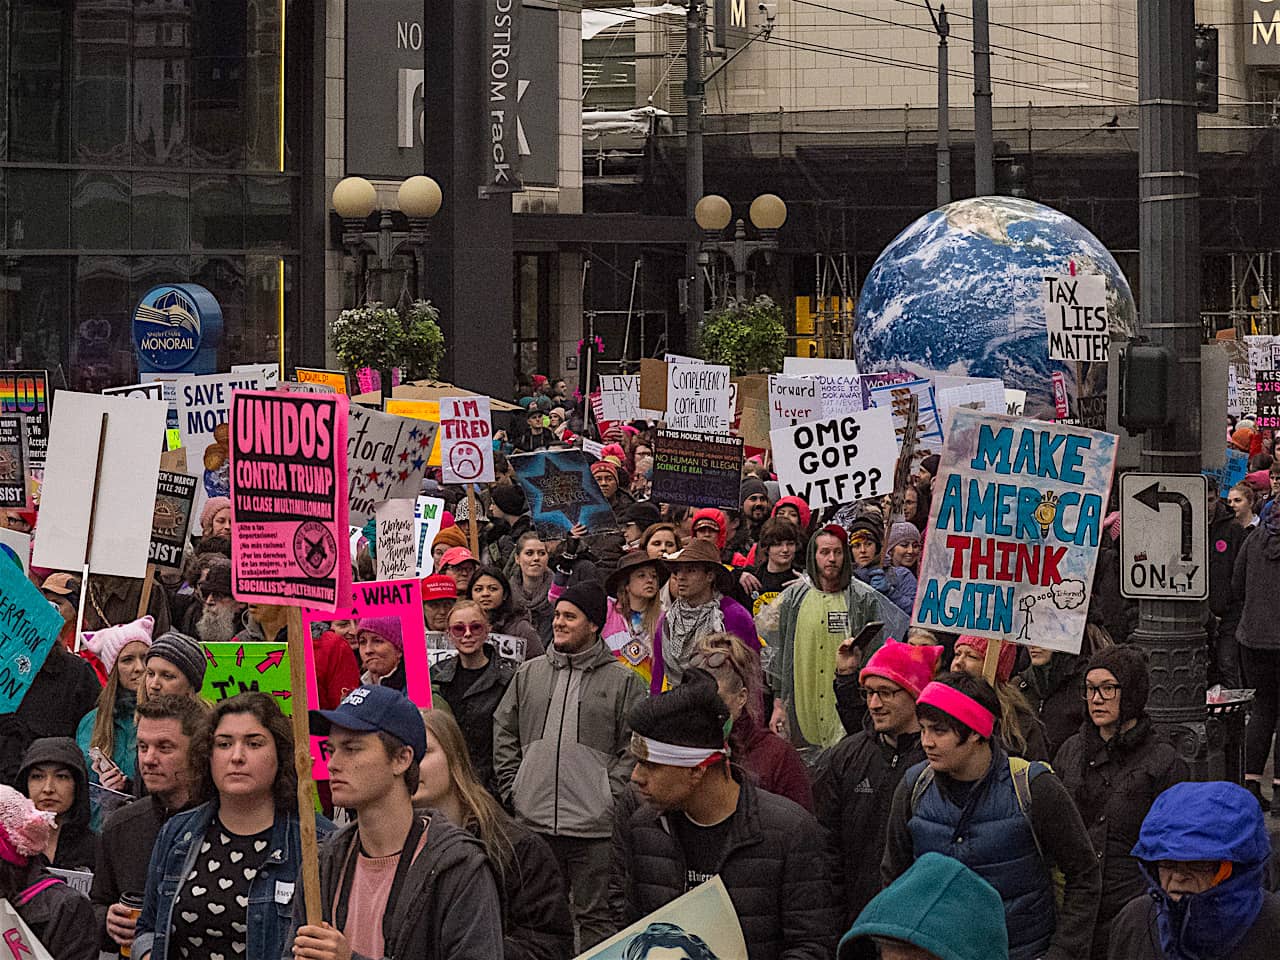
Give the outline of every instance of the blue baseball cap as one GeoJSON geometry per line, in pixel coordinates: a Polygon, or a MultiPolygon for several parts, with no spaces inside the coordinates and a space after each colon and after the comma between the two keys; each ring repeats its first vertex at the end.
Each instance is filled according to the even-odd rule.
{"type": "Polygon", "coordinates": [[[412,749],[415,763],[420,762],[426,751],[425,727],[417,706],[402,693],[392,688],[376,685],[363,685],[349,692],[335,710],[309,710],[309,724],[312,735],[327,736],[332,725],[359,732],[385,732],[412,749]]]}

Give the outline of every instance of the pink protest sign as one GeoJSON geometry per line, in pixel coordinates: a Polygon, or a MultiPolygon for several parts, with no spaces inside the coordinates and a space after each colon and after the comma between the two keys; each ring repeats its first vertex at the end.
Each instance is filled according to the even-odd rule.
{"type": "MultiPolygon", "coordinates": [[[[372,618],[395,618],[399,619],[403,644],[404,692],[412,702],[422,709],[430,709],[432,705],[429,664],[427,656],[420,581],[416,579],[356,582],[352,586],[353,606],[340,608],[332,612],[304,607],[302,611],[303,632],[306,639],[305,661],[308,680],[307,693],[309,709],[318,708],[314,653],[311,640],[313,624],[338,619],[362,620],[372,618]]],[[[313,736],[311,744],[314,763],[313,774],[314,779],[329,779],[319,747],[324,738],[313,736]]]]}
{"type": "Polygon", "coordinates": [[[334,610],[349,597],[350,577],[346,448],[348,397],[336,394],[312,395],[257,391],[235,391],[231,403],[232,589],[237,600],[248,603],[309,605],[324,610],[334,610]]]}

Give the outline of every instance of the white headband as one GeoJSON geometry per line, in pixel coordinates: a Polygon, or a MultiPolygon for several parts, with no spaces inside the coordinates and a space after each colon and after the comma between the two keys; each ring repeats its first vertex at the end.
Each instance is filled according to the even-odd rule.
{"type": "Polygon", "coordinates": [[[671,744],[644,737],[637,733],[632,733],[630,750],[640,760],[652,763],[687,768],[699,767],[714,758],[727,756],[726,748],[716,748],[694,747],[671,744]]]}

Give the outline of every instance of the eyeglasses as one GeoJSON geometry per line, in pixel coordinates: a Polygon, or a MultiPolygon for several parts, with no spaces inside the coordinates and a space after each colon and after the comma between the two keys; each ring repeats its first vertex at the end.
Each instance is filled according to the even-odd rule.
{"type": "Polygon", "coordinates": [[[481,622],[473,622],[469,624],[456,623],[449,625],[449,632],[452,637],[461,638],[474,634],[482,634],[488,630],[487,625],[481,622]]]}
{"type": "Polygon", "coordinates": [[[728,664],[732,667],[729,654],[723,651],[717,651],[712,653],[702,654],[698,654],[693,658],[693,665],[712,670],[720,668],[728,664]]]}
{"type": "Polygon", "coordinates": [[[873,696],[878,697],[882,703],[888,703],[904,692],[902,689],[872,688],[861,686],[857,689],[862,700],[867,701],[873,696]]]}
{"type": "Polygon", "coordinates": [[[1103,701],[1110,701],[1114,700],[1121,689],[1121,685],[1114,683],[1106,683],[1099,685],[1094,685],[1086,683],[1081,689],[1081,695],[1083,700],[1090,701],[1094,700],[1096,695],[1100,696],[1103,701]]]}

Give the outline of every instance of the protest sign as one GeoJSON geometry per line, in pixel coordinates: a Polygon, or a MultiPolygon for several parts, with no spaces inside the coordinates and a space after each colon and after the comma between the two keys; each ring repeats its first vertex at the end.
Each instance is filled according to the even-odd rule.
{"type": "Polygon", "coordinates": [[[770,375],[768,379],[768,401],[771,429],[777,429],[821,418],[823,414],[823,399],[817,379],[782,375],[770,375]]]}
{"type": "Polygon", "coordinates": [[[1248,472],[1248,455],[1241,451],[1233,449],[1225,449],[1223,466],[1213,469],[1203,469],[1202,473],[1208,478],[1220,497],[1225,498],[1231,487],[1244,481],[1248,472]]]}
{"type": "Polygon", "coordinates": [[[934,392],[940,420],[945,428],[951,409],[963,406],[972,409],[994,412],[1006,412],[1004,381],[999,379],[946,376],[933,377],[934,392]]]}
{"type": "Polygon", "coordinates": [[[232,365],[230,369],[231,374],[249,375],[257,378],[261,389],[274,389],[280,382],[280,367],[278,363],[255,363],[232,365]]]}
{"type": "Polygon", "coordinates": [[[802,497],[812,508],[825,508],[892,493],[895,464],[899,453],[891,411],[881,408],[774,430],[771,434],[774,461],[783,495],[802,497]]]}
{"type": "Polygon", "coordinates": [[[603,457],[604,444],[587,438],[581,438],[582,450],[590,456],[597,460],[603,457]]]}
{"type": "Polygon", "coordinates": [[[415,499],[414,517],[416,548],[416,574],[419,578],[427,576],[433,572],[434,560],[432,556],[431,545],[442,526],[444,507],[443,500],[431,497],[420,496],[415,499]]]}
{"type": "Polygon", "coordinates": [[[103,389],[101,394],[112,396],[123,396],[137,399],[160,400],[166,400],[164,395],[165,389],[164,384],[158,382],[141,383],[103,389]]]}
{"type": "Polygon", "coordinates": [[[1005,411],[1007,415],[1016,416],[1020,417],[1024,415],[1027,392],[1023,390],[1010,389],[1006,388],[1004,392],[1005,406],[1005,411]]]}
{"type": "Polygon", "coordinates": [[[738,437],[659,429],[654,444],[654,461],[652,481],[652,496],[655,501],[680,504],[695,507],[740,508],[740,491],[744,453],[742,439],[738,437]]]}
{"type": "MultiPolygon", "coordinates": [[[[381,372],[371,367],[363,367],[356,372],[356,380],[360,394],[381,392],[383,390],[381,372]]],[[[391,372],[392,388],[400,385],[402,381],[400,368],[393,368],[391,372]]]]}
{"type": "Polygon", "coordinates": [[[661,418],[661,412],[644,408],[640,404],[640,375],[599,375],[601,404],[600,419],[611,422],[630,422],[634,420],[657,420],[661,418]]]}
{"type": "Polygon", "coordinates": [[[908,381],[875,386],[870,389],[871,408],[886,408],[892,412],[894,431],[900,442],[906,428],[911,395],[916,396],[918,401],[917,422],[917,448],[933,443],[940,443],[943,438],[943,428],[931,382],[922,378],[908,381]]]}
{"type": "Polygon", "coordinates": [[[1077,415],[1078,425],[1095,430],[1105,430],[1107,421],[1106,395],[1077,397],[1077,415]]]}
{"type": "Polygon", "coordinates": [[[184,547],[191,519],[197,481],[188,475],[161,471],[158,476],[148,560],[159,569],[176,570],[181,567],[184,547]]]}
{"type": "Polygon", "coordinates": [[[491,483],[495,480],[489,398],[476,396],[442,398],[439,402],[440,410],[442,481],[447,484],[491,483]]]}
{"type": "Polygon", "coordinates": [[[0,528],[0,563],[6,558],[21,568],[25,576],[28,571],[28,561],[30,553],[32,535],[5,528],[0,528]]]}
{"type": "Polygon", "coordinates": [[[155,500],[150,492],[156,489],[167,411],[164,404],[152,401],[63,391],[58,394],[51,417],[38,534],[35,540],[34,565],[53,569],[81,571],[85,565],[95,478],[95,469],[104,413],[108,418],[98,482],[98,499],[89,567],[93,573],[135,578],[145,576],[155,500]]]}
{"type": "Polygon", "coordinates": [[[24,418],[18,414],[0,415],[0,508],[26,508],[30,501],[27,475],[24,418]]]}
{"type": "Polygon", "coordinates": [[[571,528],[579,524],[586,528],[589,535],[616,531],[618,527],[612,510],[591,473],[592,459],[580,450],[554,450],[511,456],[509,461],[526,495],[533,524],[544,539],[560,540],[570,535],[571,528]]]}
{"type": "Polygon", "coordinates": [[[206,660],[205,676],[199,695],[206,702],[214,704],[245,692],[260,691],[272,696],[285,716],[292,715],[292,700],[288,646],[286,642],[229,642],[205,642],[201,644],[206,660]]]}
{"type": "Polygon", "coordinates": [[[438,425],[430,422],[417,422],[401,417],[370,410],[358,405],[350,405],[348,416],[347,461],[350,523],[361,526],[374,516],[374,504],[380,501],[414,496],[418,492],[438,430],[438,425]]]}
{"type": "Polygon", "coordinates": [[[1071,362],[1107,362],[1109,353],[1109,332],[1106,276],[1077,274],[1072,276],[1047,275],[1043,277],[1041,301],[1045,314],[1050,358],[1071,362]]]}
{"type": "Polygon", "coordinates": [[[9,562],[0,562],[0,714],[11,714],[16,710],[34,680],[64,624],[63,617],[28,579],[19,567],[9,562]]]}
{"type": "Polygon", "coordinates": [[[959,409],[954,411],[937,475],[913,622],[917,626],[1022,643],[1075,654],[1080,649],[1101,533],[1116,456],[1116,436],[1079,427],[1022,420],[1002,415],[959,409]]]}
{"type": "Polygon", "coordinates": [[[1053,371],[1051,376],[1052,392],[1054,402],[1055,416],[1059,421],[1069,416],[1069,403],[1065,376],[1062,371],[1053,371]]]}
{"type": "Polygon", "coordinates": [[[1255,424],[1256,428],[1280,429],[1280,370],[1258,370],[1255,376],[1256,403],[1255,424]]]}
{"type": "Polygon", "coordinates": [[[672,900],[602,943],[583,952],[575,960],[627,960],[660,956],[696,958],[700,960],[748,960],[748,953],[738,914],[721,878],[717,875],[672,900]]]}
{"type": "Polygon", "coordinates": [[[0,372],[0,414],[21,414],[26,422],[27,469],[38,470],[45,466],[49,425],[49,412],[47,400],[47,372],[43,370],[14,370],[0,372]]]}
{"type": "Polygon", "coordinates": [[[818,383],[822,401],[821,417],[831,417],[860,411],[866,407],[861,378],[855,360],[785,357],[783,368],[783,375],[810,378],[818,383]]]}
{"type": "Polygon", "coordinates": [[[316,384],[330,387],[334,392],[342,394],[349,394],[346,374],[343,372],[312,368],[295,367],[295,379],[302,384],[316,384]]]}
{"type": "Polygon", "coordinates": [[[427,463],[429,467],[441,467],[441,437],[438,429],[439,419],[439,401],[428,400],[388,399],[383,406],[384,413],[435,424],[437,430],[427,463]]]}
{"type": "Polygon", "coordinates": [[[669,428],[694,432],[715,433],[729,433],[734,413],[730,388],[730,371],[725,365],[673,363],[668,365],[667,400],[664,421],[669,428]]]}
{"type": "Polygon", "coordinates": [[[236,391],[231,400],[232,585],[234,597],[244,603],[305,604],[330,610],[343,602],[350,576],[347,534],[347,477],[345,461],[348,399],[341,395],[295,395],[272,392],[236,391]]]}
{"type": "Polygon", "coordinates": [[[377,580],[407,579],[415,576],[417,568],[417,544],[415,540],[415,500],[407,498],[396,498],[375,504],[376,532],[375,543],[377,580]]]}
{"type": "Polygon", "coordinates": [[[209,497],[230,496],[229,428],[227,423],[233,390],[262,390],[260,379],[254,374],[216,374],[205,376],[180,376],[175,383],[175,401],[182,447],[186,449],[190,468],[201,482],[200,504],[209,497]]]}

